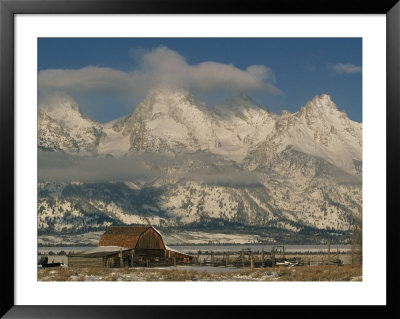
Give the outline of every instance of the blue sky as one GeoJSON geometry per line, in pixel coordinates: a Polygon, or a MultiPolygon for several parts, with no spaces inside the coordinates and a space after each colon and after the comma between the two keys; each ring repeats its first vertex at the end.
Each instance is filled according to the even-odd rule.
{"type": "Polygon", "coordinates": [[[105,38],[39,38],[38,44],[39,102],[53,91],[63,91],[73,96],[80,106],[82,112],[95,120],[103,122],[114,119],[132,112],[136,105],[143,100],[149,88],[164,83],[187,86],[201,99],[211,106],[244,91],[263,107],[268,107],[271,112],[280,113],[284,109],[294,112],[315,96],[325,93],[330,95],[341,111],[345,110],[351,119],[362,122],[362,38],[113,38],[109,39],[105,38]]]}

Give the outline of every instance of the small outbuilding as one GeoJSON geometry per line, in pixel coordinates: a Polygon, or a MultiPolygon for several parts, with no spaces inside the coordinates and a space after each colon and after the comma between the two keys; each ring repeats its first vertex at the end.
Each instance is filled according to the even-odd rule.
{"type": "Polygon", "coordinates": [[[105,246],[99,247],[68,256],[68,266],[96,267],[105,267],[103,268],[120,267],[124,264],[124,260],[126,260],[129,258],[130,250],[126,248],[117,246],[105,246]]]}
{"type": "Polygon", "coordinates": [[[105,233],[100,238],[98,247],[69,257],[68,261],[70,265],[107,267],[140,266],[161,266],[181,264],[188,264],[192,262],[193,257],[187,254],[172,249],[166,246],[160,232],[151,226],[109,226],[105,233]]]}

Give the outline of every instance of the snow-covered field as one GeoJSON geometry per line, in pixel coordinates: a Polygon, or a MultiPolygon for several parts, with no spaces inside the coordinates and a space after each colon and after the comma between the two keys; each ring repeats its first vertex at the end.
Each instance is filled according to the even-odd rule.
{"type": "Polygon", "coordinates": [[[248,244],[255,243],[259,242],[259,236],[255,235],[239,234],[231,234],[215,233],[199,232],[183,231],[176,234],[163,234],[163,237],[167,245],[187,244],[190,245],[207,244],[211,243],[216,244],[248,244]]]}
{"type": "Polygon", "coordinates": [[[104,231],[100,231],[98,232],[89,232],[81,234],[67,235],[42,235],[38,236],[38,245],[43,246],[97,246],[100,238],[104,231]]]}
{"type": "MultiPolygon", "coordinates": [[[[179,245],[175,246],[169,245],[177,250],[188,253],[197,253],[197,251],[205,251],[224,252],[229,251],[236,252],[249,249],[254,252],[260,252],[263,248],[265,252],[271,251],[273,245],[248,244],[244,244],[240,245],[179,245]]],[[[308,253],[306,252],[315,253],[327,253],[327,245],[284,245],[286,253],[308,253]]],[[[349,252],[351,246],[345,245],[331,245],[330,247],[331,253],[335,253],[338,249],[341,252],[349,252]]]]}

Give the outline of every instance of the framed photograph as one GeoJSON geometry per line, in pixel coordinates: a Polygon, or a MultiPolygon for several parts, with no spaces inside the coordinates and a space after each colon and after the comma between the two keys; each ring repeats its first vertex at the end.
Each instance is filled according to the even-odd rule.
{"type": "Polygon", "coordinates": [[[348,1],[345,6],[333,1],[290,1],[242,6],[203,2],[199,4],[176,1],[1,1],[1,159],[4,190],[2,276],[2,314],[5,318],[146,317],[193,315],[244,315],[254,306],[275,306],[261,311],[305,316],[311,306],[329,306],[329,311],[345,317],[372,310],[386,317],[399,312],[394,301],[394,272],[395,180],[398,157],[400,5],[395,1],[348,1]]]}

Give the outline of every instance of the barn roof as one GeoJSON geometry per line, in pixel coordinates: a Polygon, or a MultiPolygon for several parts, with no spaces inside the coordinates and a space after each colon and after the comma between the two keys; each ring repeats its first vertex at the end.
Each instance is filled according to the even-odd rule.
{"type": "Polygon", "coordinates": [[[99,246],[118,246],[122,247],[131,248],[131,249],[135,248],[138,241],[141,235],[147,230],[151,227],[156,233],[161,234],[151,226],[109,226],[106,231],[101,237],[99,242],[99,246]]]}
{"type": "Polygon", "coordinates": [[[126,248],[115,246],[101,246],[72,255],[70,256],[81,257],[100,257],[113,255],[118,253],[122,250],[123,251],[129,250],[130,249],[126,248]]]}
{"type": "Polygon", "coordinates": [[[191,254],[186,253],[173,249],[166,245],[165,244],[166,250],[172,251],[170,252],[178,253],[178,254],[186,256],[191,258],[194,256],[189,255],[191,254]]]}

